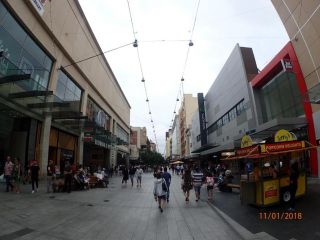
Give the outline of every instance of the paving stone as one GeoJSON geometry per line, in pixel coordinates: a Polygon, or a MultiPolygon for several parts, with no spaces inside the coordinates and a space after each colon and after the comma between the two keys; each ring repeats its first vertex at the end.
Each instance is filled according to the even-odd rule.
{"type": "Polygon", "coordinates": [[[0,197],[2,201],[0,208],[2,215],[0,222],[0,237],[24,229],[30,229],[34,232],[22,236],[18,236],[14,239],[21,240],[37,239],[52,240],[60,239],[65,240],[87,240],[91,239],[102,240],[124,239],[137,240],[180,240],[239,239],[239,237],[223,219],[210,207],[206,201],[195,202],[194,193],[190,194],[190,203],[186,204],[181,188],[181,178],[174,175],[172,179],[170,202],[165,205],[163,213],[159,211],[158,204],[153,197],[153,178],[150,173],[143,176],[142,188],[121,185],[121,177],[115,177],[110,180],[113,188],[100,188],[74,192],[49,194],[45,193],[45,182],[41,182],[39,192],[34,194],[30,194],[30,186],[22,186],[22,194],[17,194],[0,192],[0,197]]]}

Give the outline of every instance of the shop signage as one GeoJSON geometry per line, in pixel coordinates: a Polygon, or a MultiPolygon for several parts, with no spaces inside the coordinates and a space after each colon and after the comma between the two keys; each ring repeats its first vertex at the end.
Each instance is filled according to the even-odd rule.
{"type": "Polygon", "coordinates": [[[292,71],[293,69],[293,67],[290,59],[282,59],[283,70],[284,69],[286,71],[292,71]]]}
{"type": "Polygon", "coordinates": [[[266,190],[265,193],[265,198],[269,198],[274,197],[278,195],[278,190],[276,189],[271,188],[271,189],[266,190]]]}
{"type": "Polygon", "coordinates": [[[250,136],[248,135],[244,135],[241,140],[241,148],[244,148],[249,147],[253,145],[253,142],[250,136]]]}
{"type": "Polygon", "coordinates": [[[261,153],[276,152],[286,151],[290,150],[301,149],[305,147],[305,145],[304,141],[294,141],[292,142],[281,143],[269,144],[265,144],[261,145],[261,153]]]}
{"type": "Polygon", "coordinates": [[[283,142],[292,141],[294,140],[294,136],[288,131],[283,129],[277,131],[274,138],[274,142],[283,142]]]}
{"type": "Polygon", "coordinates": [[[30,1],[35,9],[36,9],[39,14],[40,15],[42,16],[44,12],[44,6],[46,2],[46,0],[30,0],[30,1]]]}
{"type": "Polygon", "coordinates": [[[84,142],[93,142],[93,137],[91,136],[84,136],[83,139],[84,142]]]}
{"type": "Polygon", "coordinates": [[[236,155],[239,156],[245,156],[251,154],[249,155],[255,154],[259,154],[259,148],[256,146],[252,146],[244,148],[243,148],[236,150],[236,155]]]}
{"type": "Polygon", "coordinates": [[[205,109],[204,104],[204,100],[203,93],[199,93],[197,94],[198,100],[199,117],[200,125],[200,130],[201,142],[201,146],[203,146],[207,144],[207,139],[206,122],[205,109]]]}

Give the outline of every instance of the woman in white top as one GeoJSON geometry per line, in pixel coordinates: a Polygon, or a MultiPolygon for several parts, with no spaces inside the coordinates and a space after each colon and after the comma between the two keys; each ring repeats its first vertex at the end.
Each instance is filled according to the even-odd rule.
{"type": "Polygon", "coordinates": [[[143,171],[141,167],[139,166],[137,170],[136,171],[137,185],[138,188],[140,186],[141,189],[141,184],[143,171]]]}
{"type": "Polygon", "coordinates": [[[159,172],[155,174],[156,178],[154,182],[154,191],[153,191],[155,199],[159,204],[159,208],[162,213],[163,211],[164,202],[166,201],[166,199],[168,188],[165,181],[162,177],[162,174],[159,172]]]}

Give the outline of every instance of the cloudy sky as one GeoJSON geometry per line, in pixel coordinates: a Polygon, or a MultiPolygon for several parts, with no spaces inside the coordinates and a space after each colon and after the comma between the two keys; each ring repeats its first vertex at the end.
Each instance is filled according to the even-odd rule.
{"type": "MultiPolygon", "coordinates": [[[[105,54],[107,59],[131,106],[131,126],[146,126],[149,138],[154,141],[156,136],[160,154],[164,152],[165,142],[165,132],[169,129],[182,76],[184,77],[184,93],[191,93],[195,96],[199,92],[206,94],[236,44],[253,49],[259,70],[262,69],[289,40],[281,21],[270,0],[201,0],[192,37],[193,45],[190,49],[187,59],[188,40],[190,40],[198,4],[198,0],[129,0],[135,35],[138,41],[141,63],[151,107],[153,122],[151,122],[143,85],[141,81],[142,76],[138,58],[137,49],[130,45],[105,54]],[[153,132],[153,124],[155,128],[155,136],[153,132]],[[187,40],[185,41],[171,41],[173,40],[187,40]]],[[[106,51],[133,42],[134,38],[127,0],[79,0],[103,51],[106,51]]]]}

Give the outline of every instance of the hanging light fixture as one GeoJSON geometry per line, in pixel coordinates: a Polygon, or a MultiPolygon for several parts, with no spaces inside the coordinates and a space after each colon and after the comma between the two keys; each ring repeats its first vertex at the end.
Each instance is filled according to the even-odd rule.
{"type": "Polygon", "coordinates": [[[146,79],[142,78],[141,82],[145,82],[145,80],[146,79]]]}
{"type": "MultiPolygon", "coordinates": [[[[138,43],[136,38],[133,44],[133,47],[138,47],[138,43]]],[[[190,44],[189,43],[189,45],[190,45],[190,44]]]]}
{"type": "Polygon", "coordinates": [[[149,114],[151,114],[151,111],[149,111],[149,114]]]}
{"type": "Polygon", "coordinates": [[[190,47],[194,45],[191,39],[189,42],[189,45],[190,47]]]}
{"type": "Polygon", "coordinates": [[[178,103],[179,99],[179,98],[177,98],[176,100],[178,103]]]}
{"type": "Polygon", "coordinates": [[[181,78],[181,82],[185,81],[184,80],[184,78],[181,78]]]}
{"type": "Polygon", "coordinates": [[[146,102],[149,102],[149,99],[146,99],[146,102]]]}

